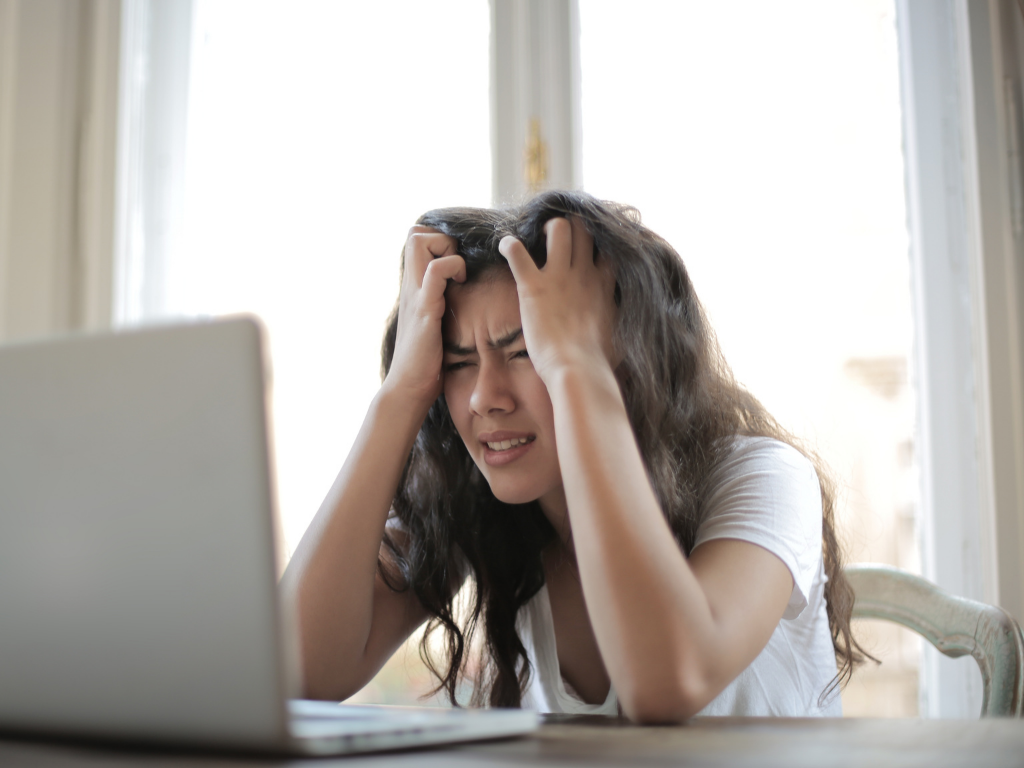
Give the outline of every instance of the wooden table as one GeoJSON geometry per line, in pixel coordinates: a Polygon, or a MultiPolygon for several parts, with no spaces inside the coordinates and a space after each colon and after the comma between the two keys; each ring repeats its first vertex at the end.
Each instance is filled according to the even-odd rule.
{"type": "Polygon", "coordinates": [[[244,766],[308,766],[350,768],[389,768],[393,766],[424,768],[487,766],[746,766],[777,766],[789,768],[920,766],[930,768],[949,766],[1024,766],[1024,720],[957,721],[832,719],[698,719],[680,727],[640,727],[602,718],[549,718],[536,734],[525,738],[426,750],[356,757],[303,760],[198,754],[182,754],[31,741],[0,740],[0,766],[15,768],[87,768],[133,766],[156,768],[240,768],[244,766]]]}

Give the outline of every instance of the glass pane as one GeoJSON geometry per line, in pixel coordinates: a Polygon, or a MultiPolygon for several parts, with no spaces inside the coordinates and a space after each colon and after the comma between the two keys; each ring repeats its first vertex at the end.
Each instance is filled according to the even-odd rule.
{"type": "MultiPolygon", "coordinates": [[[[649,226],[673,244],[685,260],[736,375],[780,421],[821,454],[840,481],[840,527],[849,561],[879,561],[918,571],[913,448],[914,409],[907,371],[912,338],[895,22],[892,0],[706,3],[645,0],[627,5],[611,0],[580,0],[583,115],[583,178],[589,193],[637,206],[649,226]]],[[[900,706],[886,714],[916,715],[918,645],[909,635],[898,635],[882,666],[860,669],[856,697],[843,699],[847,714],[870,714],[880,697],[898,689],[900,706]]],[[[857,630],[873,646],[872,625],[857,630]]]]}
{"type": "Polygon", "coordinates": [[[488,6],[485,0],[371,3],[198,0],[194,30],[187,153],[184,248],[173,259],[167,280],[166,304],[174,314],[259,313],[269,328],[274,366],[274,404],[280,499],[288,550],[294,547],[342,464],[380,379],[380,347],[385,321],[397,297],[400,254],[408,227],[427,209],[451,204],[488,205],[490,196],[488,6]]]}

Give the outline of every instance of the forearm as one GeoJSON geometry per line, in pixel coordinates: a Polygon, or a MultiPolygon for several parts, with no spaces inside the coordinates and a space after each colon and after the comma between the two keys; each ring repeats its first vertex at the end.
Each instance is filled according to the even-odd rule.
{"type": "Polygon", "coordinates": [[[410,408],[400,395],[382,388],[371,404],[352,449],[317,514],[301,540],[283,576],[282,590],[287,599],[294,601],[301,632],[303,660],[307,689],[316,692],[346,692],[365,676],[362,666],[373,627],[377,563],[387,518],[405,462],[425,414],[425,409],[410,408]]]}
{"type": "Polygon", "coordinates": [[[678,720],[708,697],[707,690],[714,682],[716,626],[709,602],[670,531],[645,470],[614,375],[607,365],[577,365],[567,368],[547,384],[554,409],[559,456],[579,570],[591,622],[609,674],[628,715],[642,719],[661,719],[646,712],[650,708],[678,720]]]}
{"type": "MultiPolygon", "coordinates": [[[[513,271],[519,295],[523,332],[535,371],[544,382],[553,410],[558,459],[584,600],[602,658],[626,714],[640,720],[678,720],[696,713],[762,651],[782,616],[794,582],[784,562],[769,551],[743,541],[724,539],[703,544],[685,558],[665,519],[646,472],[613,371],[617,353],[613,331],[617,325],[615,259],[600,262],[592,235],[582,220],[554,217],[545,223],[547,262],[539,268],[522,242],[509,234],[498,245],[513,271]]],[[[552,508],[561,501],[548,502],[556,522],[566,510],[552,508]]]]}

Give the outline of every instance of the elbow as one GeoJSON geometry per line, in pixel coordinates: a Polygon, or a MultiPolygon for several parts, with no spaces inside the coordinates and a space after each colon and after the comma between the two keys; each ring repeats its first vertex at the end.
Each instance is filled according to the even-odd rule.
{"type": "Polygon", "coordinates": [[[362,688],[359,680],[354,680],[349,677],[328,676],[305,670],[303,684],[301,688],[303,698],[317,700],[339,702],[348,698],[362,688]]]}
{"type": "Polygon", "coordinates": [[[301,694],[304,699],[335,701],[342,701],[347,696],[341,681],[333,679],[322,670],[313,668],[308,665],[303,664],[301,694]]]}
{"type": "Polygon", "coordinates": [[[619,691],[619,701],[623,714],[631,721],[638,724],[677,724],[682,723],[699,713],[713,697],[700,675],[676,674],[662,674],[627,685],[623,691],[619,691]]]}
{"type": "Polygon", "coordinates": [[[694,699],[678,691],[649,692],[626,698],[620,698],[620,704],[624,715],[632,722],[639,725],[678,724],[685,722],[699,712],[702,707],[695,703],[694,699]]]}
{"type": "Polygon", "coordinates": [[[319,671],[311,668],[304,664],[302,670],[301,694],[302,698],[316,700],[330,700],[340,701],[344,698],[339,695],[340,687],[336,681],[330,679],[319,671]]]}
{"type": "Polygon", "coordinates": [[[326,644],[313,644],[307,636],[303,636],[298,664],[301,680],[300,688],[302,697],[308,699],[330,701],[343,701],[361,689],[368,679],[364,680],[366,666],[361,658],[354,664],[339,664],[338,657],[349,658],[354,654],[345,654],[331,653],[326,650],[326,644]]]}

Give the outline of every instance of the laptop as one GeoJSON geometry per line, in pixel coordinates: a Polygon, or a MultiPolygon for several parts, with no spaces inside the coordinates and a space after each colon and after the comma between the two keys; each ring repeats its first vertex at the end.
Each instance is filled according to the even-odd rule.
{"type": "Polygon", "coordinates": [[[417,708],[358,707],[293,699],[299,690],[296,626],[283,615],[276,579],[282,556],[276,518],[268,408],[269,367],[261,325],[250,317],[0,346],[0,730],[10,733],[57,735],[188,746],[311,754],[339,754],[511,736],[536,729],[538,714],[521,710],[472,711],[417,708]]]}

